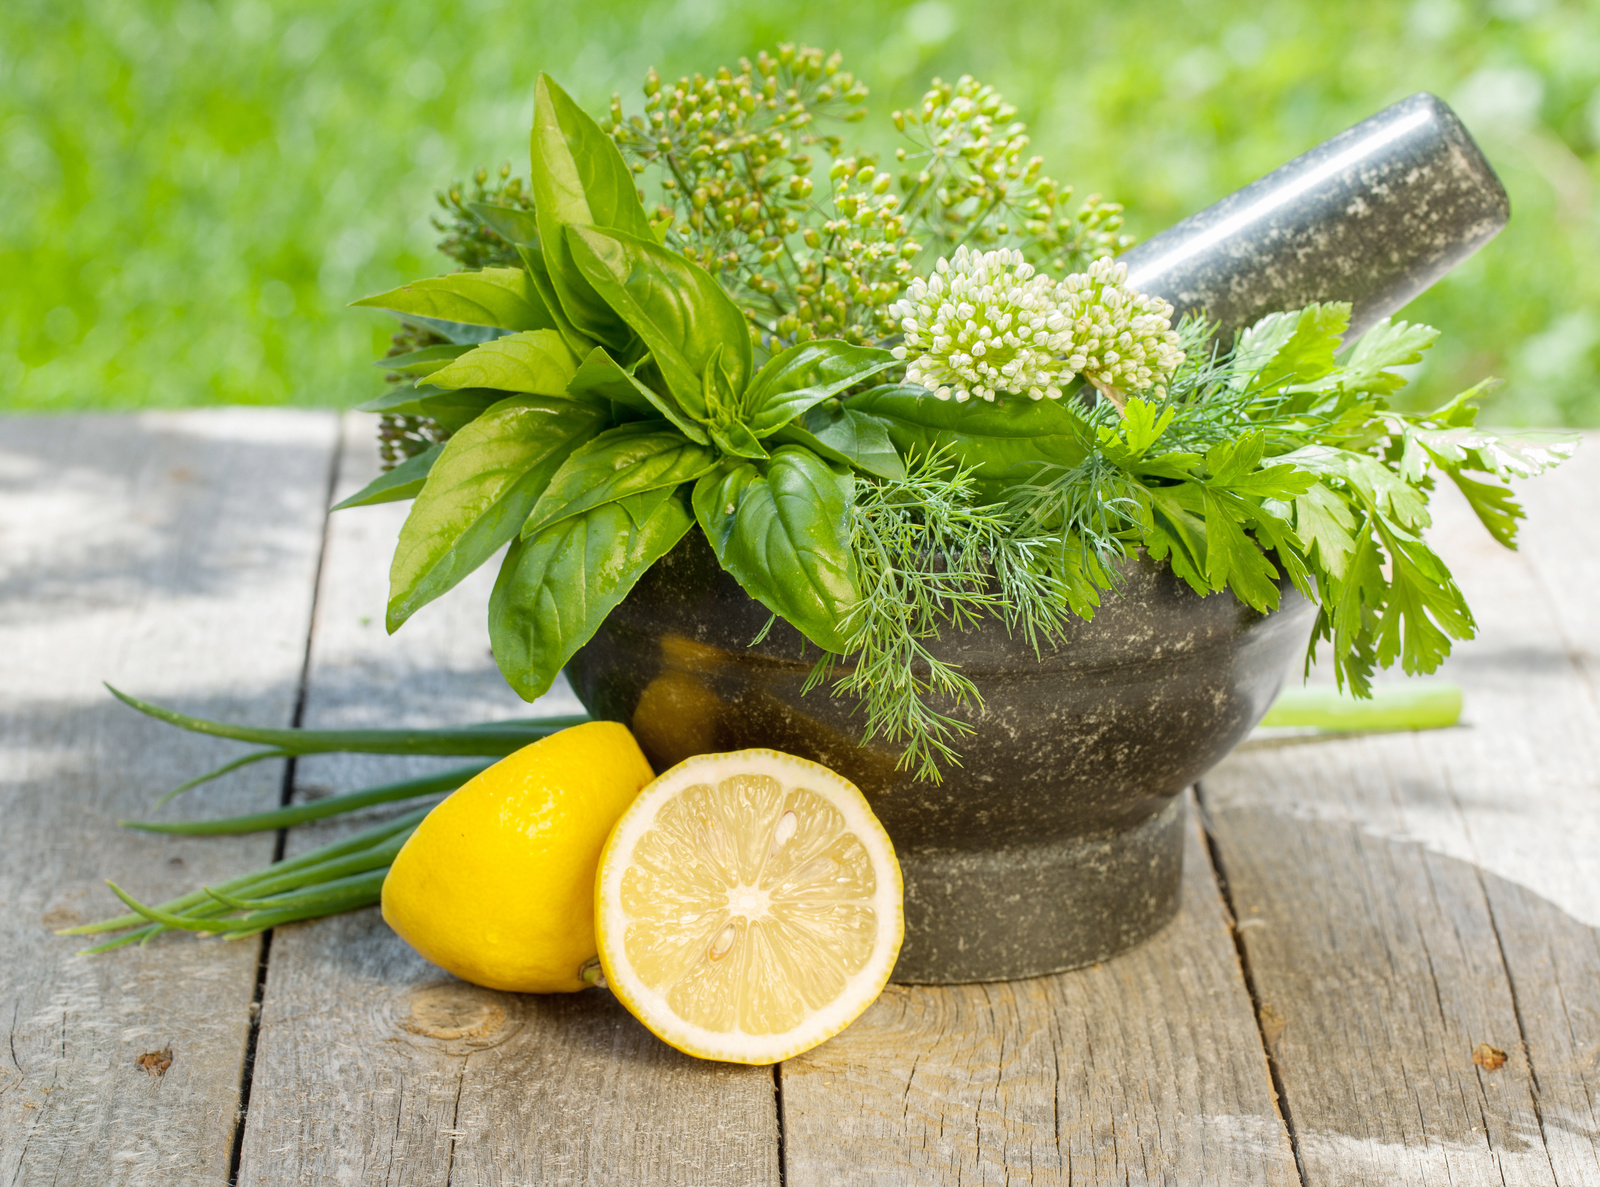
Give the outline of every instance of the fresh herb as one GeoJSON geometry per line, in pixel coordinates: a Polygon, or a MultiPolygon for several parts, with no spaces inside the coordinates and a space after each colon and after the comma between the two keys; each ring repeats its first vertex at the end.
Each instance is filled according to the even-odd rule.
{"type": "Polygon", "coordinates": [[[1042,649],[1057,643],[1068,615],[1090,618],[1137,553],[1162,563],[1202,596],[1224,592],[1265,614],[1293,589],[1319,607],[1310,657],[1325,643],[1339,684],[1365,696],[1377,666],[1427,673],[1475,626],[1458,587],[1422,536],[1437,474],[1458,484],[1495,538],[1510,546],[1520,512],[1504,480],[1534,473],[1572,452],[1566,437],[1488,433],[1473,426],[1473,389],[1431,415],[1399,415],[1387,403],[1437,331],[1385,321],[1341,354],[1349,309],[1329,304],[1269,316],[1219,351],[1214,327],[1192,320],[1173,329],[1170,306],[1128,288],[1114,210],[1098,204],[1070,214],[1000,96],[973,81],[935,85],[919,110],[895,117],[912,141],[898,179],[845,148],[826,122],[857,119],[865,88],[816,51],[783,48],[731,72],[646,86],[646,113],[598,124],[546,77],[537,87],[529,183],[450,193],[453,253],[484,267],[417,282],[358,303],[388,309],[430,341],[384,363],[404,381],[368,408],[437,425],[439,437],[344,505],[415,497],[391,569],[391,630],[506,547],[490,606],[490,641],[504,676],[525,699],[537,698],[652,564],[697,529],[742,588],[826,653],[810,683],[861,703],[865,736],[888,738],[923,779],[958,759],[963,714],[980,703],[977,686],[937,656],[936,639],[992,615],[1042,649]],[[825,153],[832,194],[811,193],[814,154],[825,153]],[[660,201],[648,210],[635,183],[653,178],[660,201]]]}
{"type": "Polygon", "coordinates": [[[955,85],[936,80],[919,105],[891,116],[905,143],[894,153],[900,170],[885,169],[871,154],[845,148],[841,130],[866,116],[866,87],[821,50],[783,45],[751,62],[667,84],[652,70],[644,83],[644,112],[625,117],[621,98],[614,95],[606,127],[657,201],[651,219],[669,244],[716,275],[774,348],[828,336],[863,344],[894,335],[898,323],[889,308],[923,264],[961,244],[1016,246],[1032,264],[1069,273],[1132,244],[1121,231],[1121,207],[1094,196],[1073,209],[1071,189],[1042,174],[1042,158],[1026,155],[1027,130],[998,92],[965,75],[955,85]]]}
{"type": "MultiPolygon", "coordinates": [[[[1117,591],[1126,565],[1154,559],[1202,595],[1227,594],[1262,614],[1299,595],[1319,608],[1306,663],[1327,643],[1338,686],[1366,699],[1377,666],[1427,673],[1476,628],[1460,590],[1422,535],[1439,474],[1457,485],[1495,539],[1512,548],[1521,511],[1507,483],[1558,464],[1576,444],[1560,434],[1487,432],[1473,424],[1482,384],[1429,414],[1397,414],[1387,403],[1438,332],[1387,320],[1341,351],[1349,308],[1331,303],[1268,316],[1220,350],[1215,327],[1194,319],[1172,328],[1170,306],[1127,288],[1119,208],[1094,198],[1072,211],[1068,190],[1044,176],[1009,105],[972,79],[932,87],[919,109],[893,117],[909,140],[896,178],[814,121],[859,119],[866,89],[820,52],[783,47],[774,55],[667,88],[651,75],[644,116],[624,117],[618,100],[604,129],[545,76],[537,84],[528,184],[505,168],[442,194],[444,251],[466,269],[364,299],[403,323],[383,366],[394,386],[365,407],[383,417],[388,472],[339,506],[414,499],[391,566],[390,630],[505,548],[488,622],[495,659],[514,690],[535,700],[654,562],[696,530],[746,591],[823,651],[806,688],[859,702],[865,736],[901,746],[901,765],[934,782],[958,754],[982,691],[939,651],[941,637],[995,620],[1041,653],[1117,591]],[[830,194],[812,195],[813,151],[827,153],[830,194]],[[649,211],[635,182],[654,168],[660,202],[649,211]]],[[[94,951],[180,929],[235,937],[376,902],[387,867],[426,807],[297,859],[151,907],[117,890],[132,913],[71,931],[126,933],[94,951]]],[[[500,756],[579,718],[416,731],[263,731],[186,717],[118,694],[134,708],[184,728],[263,746],[167,795],[258,760],[330,751],[500,756]]],[[[476,766],[230,820],[141,826],[180,834],[273,829],[450,790],[476,766]]],[[[1406,728],[1455,721],[1460,696],[1405,697],[1372,714],[1320,693],[1278,719],[1337,728],[1406,728]]]]}
{"type": "Polygon", "coordinates": [[[480,167],[469,182],[456,182],[435,196],[441,213],[433,216],[433,226],[442,234],[437,249],[464,269],[475,270],[490,267],[513,267],[521,264],[516,248],[474,212],[476,206],[491,205],[517,211],[531,210],[533,204],[526,182],[513,174],[510,162],[500,165],[492,178],[488,169],[480,167]]]}
{"type": "Polygon", "coordinates": [[[973,731],[964,721],[936,709],[934,704],[981,707],[981,693],[958,667],[940,659],[930,647],[945,631],[972,629],[991,617],[1020,633],[1038,650],[1055,638],[1066,612],[1062,588],[1044,558],[1048,541],[1018,535],[1003,505],[979,502],[970,470],[951,465],[944,451],[910,457],[905,479],[866,478],[858,485],[851,513],[851,549],[862,594],[845,623],[844,655],[827,654],[816,664],[806,685],[807,692],[834,677],[832,695],[859,698],[865,709],[864,743],[878,736],[902,747],[901,765],[932,782],[940,779],[940,764],[959,763],[958,740],[973,731]]]}

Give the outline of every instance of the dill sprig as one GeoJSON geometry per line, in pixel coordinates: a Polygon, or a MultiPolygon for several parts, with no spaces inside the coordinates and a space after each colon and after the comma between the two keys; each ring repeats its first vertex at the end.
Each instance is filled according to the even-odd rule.
{"type": "Polygon", "coordinates": [[[977,503],[971,471],[953,464],[945,451],[910,458],[905,479],[860,480],[852,510],[852,552],[864,596],[847,622],[850,658],[828,654],[814,667],[806,686],[808,691],[835,676],[831,694],[859,698],[866,715],[863,742],[879,737],[904,746],[897,765],[931,782],[940,782],[940,763],[959,765],[958,742],[973,731],[967,722],[937,707],[982,709],[982,697],[973,682],[932,650],[944,630],[965,631],[992,617],[1026,639],[1037,651],[1058,637],[1068,609],[1063,589],[1046,564],[1047,541],[1017,535],[1004,504],[977,503]]]}

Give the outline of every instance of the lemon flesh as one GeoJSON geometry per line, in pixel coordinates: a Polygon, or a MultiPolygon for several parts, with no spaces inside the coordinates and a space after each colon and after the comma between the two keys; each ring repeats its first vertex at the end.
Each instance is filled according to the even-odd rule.
{"type": "Polygon", "coordinates": [[[474,777],[433,809],[400,850],[382,886],[382,913],[388,924],[425,958],[465,980],[494,989],[521,992],[569,992],[588,988],[579,971],[596,954],[592,889],[602,848],[614,824],[654,774],[627,728],[615,722],[591,722],[561,731],[514,753],[474,777]]]}
{"type": "Polygon", "coordinates": [[[606,981],[626,1007],[665,1042],[699,1057],[753,1064],[767,1064],[798,1054],[842,1030],[876,998],[891,973],[903,937],[902,880],[889,838],[854,785],[818,764],[765,749],[689,758],[647,787],[618,822],[602,855],[595,889],[597,936],[606,981]]]}

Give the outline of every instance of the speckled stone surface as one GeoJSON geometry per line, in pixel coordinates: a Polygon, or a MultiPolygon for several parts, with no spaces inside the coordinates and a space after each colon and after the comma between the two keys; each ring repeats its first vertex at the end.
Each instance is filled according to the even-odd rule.
{"type": "Polygon", "coordinates": [[[1125,256],[1131,286],[1169,299],[1180,313],[1203,309],[1229,333],[1268,313],[1333,299],[1353,302],[1351,337],[1400,308],[1480,248],[1506,224],[1510,211],[1505,189],[1451,108],[1429,93],[1419,93],[1389,107],[1221,201],[1131,249],[1125,256]]]}
{"type": "Polygon", "coordinates": [[[919,983],[989,980],[1034,975],[1100,960],[1154,933],[1175,911],[1182,838],[1181,791],[1230,750],[1264,714],[1307,640],[1313,608],[1290,589],[1276,613],[1260,616],[1225,593],[1200,599],[1165,568],[1143,559],[1126,562],[1121,595],[1108,597],[1093,621],[1073,620],[1065,643],[1040,657],[998,624],[951,636],[935,648],[940,657],[958,663],[984,694],[984,709],[945,707],[976,727],[961,747],[964,762],[934,786],[895,770],[896,747],[858,744],[862,718],[852,701],[801,691],[817,652],[781,620],[759,645],[748,646],[770,617],[717,564],[705,541],[695,532],[651,570],[566,669],[575,691],[594,715],[629,723],[658,770],[696,752],[766,746],[809,757],[838,771],[861,787],[896,845],[906,882],[907,936],[894,979],[919,983]]]}

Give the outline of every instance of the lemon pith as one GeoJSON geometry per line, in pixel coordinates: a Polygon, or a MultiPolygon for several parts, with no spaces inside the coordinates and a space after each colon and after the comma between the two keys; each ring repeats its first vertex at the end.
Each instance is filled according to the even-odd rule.
{"type": "Polygon", "coordinates": [[[597,937],[607,982],[623,1003],[661,1038],[696,1056],[748,1063],[769,1063],[799,1053],[843,1029],[877,996],[893,967],[903,933],[900,874],[889,839],[854,785],[817,764],[772,751],[752,750],[688,759],[645,789],[619,822],[602,857],[596,888],[597,937]]]}
{"type": "Polygon", "coordinates": [[[613,824],[654,775],[627,728],[614,722],[591,722],[558,732],[513,754],[473,778],[432,810],[398,853],[382,888],[384,920],[425,958],[466,980],[491,988],[519,992],[569,992],[587,988],[578,971],[596,953],[592,890],[599,855],[613,824]]]}

